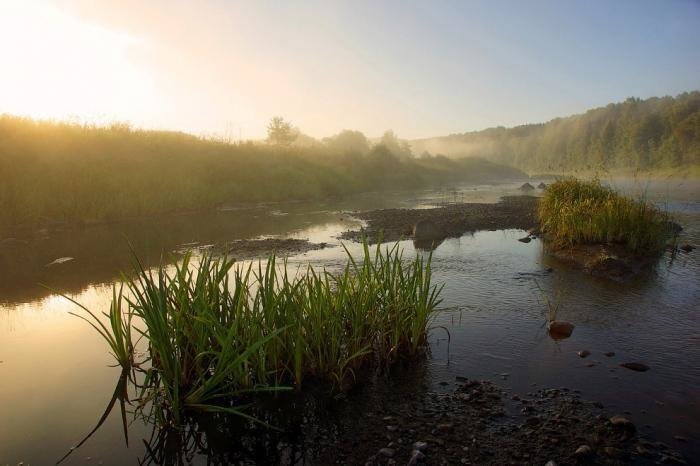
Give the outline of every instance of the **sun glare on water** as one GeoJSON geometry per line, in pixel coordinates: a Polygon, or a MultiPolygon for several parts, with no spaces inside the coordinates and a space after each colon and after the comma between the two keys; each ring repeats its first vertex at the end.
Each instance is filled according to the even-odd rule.
{"type": "Polygon", "coordinates": [[[144,45],[142,39],[86,23],[51,5],[38,1],[9,0],[0,2],[0,54],[3,64],[0,76],[0,113],[18,114],[36,118],[65,119],[82,121],[105,122],[117,120],[129,120],[128,116],[140,111],[146,122],[156,100],[154,79],[148,69],[132,60],[135,47],[144,45]]]}

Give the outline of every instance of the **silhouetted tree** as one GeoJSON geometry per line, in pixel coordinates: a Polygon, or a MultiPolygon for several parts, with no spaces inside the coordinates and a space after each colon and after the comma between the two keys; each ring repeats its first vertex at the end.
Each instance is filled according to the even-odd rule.
{"type": "Polygon", "coordinates": [[[271,144],[282,146],[288,146],[296,140],[299,132],[294,128],[290,122],[279,116],[275,116],[271,120],[267,127],[268,141],[271,144]]]}

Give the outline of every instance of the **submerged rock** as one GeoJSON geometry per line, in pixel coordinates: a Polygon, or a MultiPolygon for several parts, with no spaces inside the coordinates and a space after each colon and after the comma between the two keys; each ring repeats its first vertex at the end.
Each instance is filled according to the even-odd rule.
{"type": "Polygon", "coordinates": [[[684,251],[684,252],[688,253],[694,250],[695,249],[692,245],[688,244],[683,244],[685,245],[680,246],[680,250],[684,251]]]}
{"type": "Polygon", "coordinates": [[[642,363],[634,362],[630,362],[626,363],[621,363],[620,366],[634,371],[640,372],[644,372],[649,371],[650,367],[642,363]]]}
{"type": "Polygon", "coordinates": [[[520,191],[527,192],[535,190],[535,189],[530,183],[526,182],[519,188],[520,191]]]}
{"type": "Polygon", "coordinates": [[[574,325],[568,322],[562,321],[550,321],[548,327],[548,331],[550,336],[555,339],[564,339],[570,337],[574,329],[574,325]]]}
{"type": "Polygon", "coordinates": [[[605,351],[604,356],[608,357],[612,357],[615,356],[615,352],[609,351],[611,352],[606,352],[605,351]]]}

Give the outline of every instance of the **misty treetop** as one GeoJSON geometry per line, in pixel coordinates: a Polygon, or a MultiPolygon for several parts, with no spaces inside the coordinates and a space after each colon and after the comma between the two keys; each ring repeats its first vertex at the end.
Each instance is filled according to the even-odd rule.
{"type": "Polygon", "coordinates": [[[528,170],[560,172],[575,169],[599,169],[636,168],[644,170],[700,164],[700,91],[692,91],[677,96],[645,99],[630,98],[625,101],[590,110],[585,113],[564,118],[558,118],[542,124],[529,124],[507,129],[500,127],[449,136],[411,141],[414,151],[440,152],[452,156],[480,156],[494,161],[528,170]]]}

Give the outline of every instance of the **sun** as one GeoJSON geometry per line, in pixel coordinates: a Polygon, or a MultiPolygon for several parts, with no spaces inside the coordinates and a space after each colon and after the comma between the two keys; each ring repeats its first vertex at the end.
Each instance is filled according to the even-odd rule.
{"type": "Polygon", "coordinates": [[[0,112],[39,118],[64,119],[97,122],[130,120],[133,115],[142,115],[145,121],[156,106],[157,94],[153,75],[148,67],[134,59],[134,51],[147,45],[144,39],[84,22],[51,4],[39,1],[10,0],[0,3],[0,55],[3,63],[0,75],[0,112]]]}

